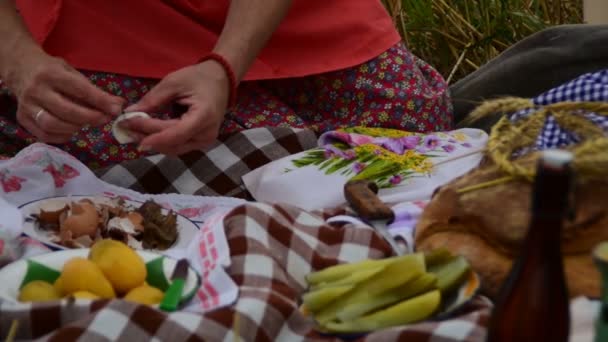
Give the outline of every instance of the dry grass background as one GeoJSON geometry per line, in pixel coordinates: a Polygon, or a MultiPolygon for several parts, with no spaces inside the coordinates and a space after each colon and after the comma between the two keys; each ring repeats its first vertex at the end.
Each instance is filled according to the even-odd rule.
{"type": "Polygon", "coordinates": [[[460,78],[473,71],[517,41],[533,33],[549,26],[568,23],[582,23],[582,0],[382,0],[394,19],[396,25],[410,49],[417,55],[433,65],[452,83],[460,78]]]}

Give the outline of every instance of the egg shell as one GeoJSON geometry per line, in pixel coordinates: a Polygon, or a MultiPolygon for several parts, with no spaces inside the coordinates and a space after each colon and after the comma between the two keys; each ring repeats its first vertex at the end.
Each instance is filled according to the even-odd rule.
{"type": "Polygon", "coordinates": [[[74,203],[72,205],[70,214],[60,223],[60,232],[69,231],[72,233],[72,237],[75,239],[82,236],[87,235],[92,238],[95,238],[99,223],[100,217],[94,205],[84,202],[74,203]]]}
{"type": "Polygon", "coordinates": [[[121,144],[126,144],[130,143],[135,142],[135,139],[130,136],[131,131],[119,125],[119,123],[125,120],[138,117],[147,118],[151,118],[148,114],[144,112],[129,112],[122,115],[116,118],[112,126],[112,133],[116,141],[121,144]]]}
{"type": "Polygon", "coordinates": [[[59,224],[61,214],[70,209],[67,203],[63,201],[48,201],[43,203],[40,207],[40,211],[38,217],[40,222],[48,224],[59,224]]]}
{"type": "Polygon", "coordinates": [[[140,232],[144,230],[143,222],[144,220],[143,216],[140,213],[136,212],[128,212],[127,217],[131,222],[133,225],[135,230],[140,232]]]}

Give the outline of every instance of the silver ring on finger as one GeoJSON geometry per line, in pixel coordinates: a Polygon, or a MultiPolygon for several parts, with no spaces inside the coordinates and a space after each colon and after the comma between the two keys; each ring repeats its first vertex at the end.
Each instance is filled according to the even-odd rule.
{"type": "Polygon", "coordinates": [[[40,109],[33,117],[36,123],[39,124],[40,119],[43,114],[45,111],[44,109],[40,109]]]}

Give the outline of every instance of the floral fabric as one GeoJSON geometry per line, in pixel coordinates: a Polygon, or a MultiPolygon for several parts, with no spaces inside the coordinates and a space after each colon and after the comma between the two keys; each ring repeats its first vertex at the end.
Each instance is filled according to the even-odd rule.
{"type": "Polygon", "coordinates": [[[372,180],[381,188],[387,188],[397,186],[404,182],[407,178],[431,173],[434,166],[432,159],[450,154],[459,148],[471,148],[472,146],[466,134],[459,132],[438,132],[434,134],[424,134],[388,129],[353,127],[325,133],[319,138],[319,143],[323,150],[323,156],[320,155],[319,150],[311,151],[301,158],[293,161],[295,167],[302,167],[312,163],[319,165],[320,170],[324,170],[327,175],[337,172],[350,176],[350,180],[372,180]]]}
{"type": "Polygon", "coordinates": [[[462,175],[477,166],[482,156],[488,137],[485,132],[475,129],[462,129],[453,131],[422,133],[380,128],[354,127],[324,133],[319,139],[319,147],[275,161],[251,172],[243,177],[245,186],[257,201],[286,203],[310,210],[339,206],[344,204],[343,187],[349,181],[363,179],[373,181],[380,187],[379,196],[385,203],[397,203],[428,200],[436,188],[462,175]]]}
{"type": "MultiPolygon", "coordinates": [[[[443,131],[452,127],[452,109],[445,81],[433,68],[411,54],[401,42],[369,62],[348,69],[301,78],[250,82],[245,82],[240,86],[237,103],[227,114],[219,135],[223,136],[245,129],[269,126],[308,128],[321,133],[344,127],[360,126],[397,128],[415,132],[443,131]]],[[[111,135],[111,123],[99,127],[83,128],[69,143],[57,146],[75,156],[92,169],[142,157],[134,145],[119,145],[111,135]]],[[[11,156],[36,140],[31,135],[17,124],[15,119],[16,103],[9,95],[0,96],[0,154],[11,156]]],[[[88,71],[82,71],[94,84],[111,93],[125,98],[130,103],[136,102],[156,84],[157,80],[134,78],[121,75],[88,71]]],[[[180,116],[179,108],[163,108],[153,116],[165,118],[180,116]]]]}

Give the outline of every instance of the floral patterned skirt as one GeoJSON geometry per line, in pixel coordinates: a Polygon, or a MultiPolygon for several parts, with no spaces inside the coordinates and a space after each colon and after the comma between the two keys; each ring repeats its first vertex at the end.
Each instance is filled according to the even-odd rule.
{"type": "MultiPolygon", "coordinates": [[[[291,79],[244,82],[240,85],[236,105],[228,111],[220,131],[220,138],[243,129],[270,126],[285,126],[311,129],[320,133],[343,127],[361,126],[393,128],[417,132],[440,131],[451,129],[453,124],[452,108],[446,83],[440,74],[430,66],[409,52],[403,43],[399,43],[376,58],[358,66],[323,74],[291,79]]],[[[70,142],[58,146],[72,154],[90,167],[97,168],[141,157],[135,145],[119,145],[112,137],[110,123],[99,127],[85,128],[75,135],[70,142]]],[[[3,94],[0,88],[0,155],[11,156],[29,144],[35,142],[35,138],[15,122],[17,103],[5,90],[3,94]]],[[[129,103],[134,103],[156,84],[158,80],[137,78],[121,75],[92,71],[81,71],[97,86],[113,94],[126,98],[129,103]]],[[[158,117],[167,118],[179,116],[180,111],[172,107],[151,114],[158,117]]]]}

